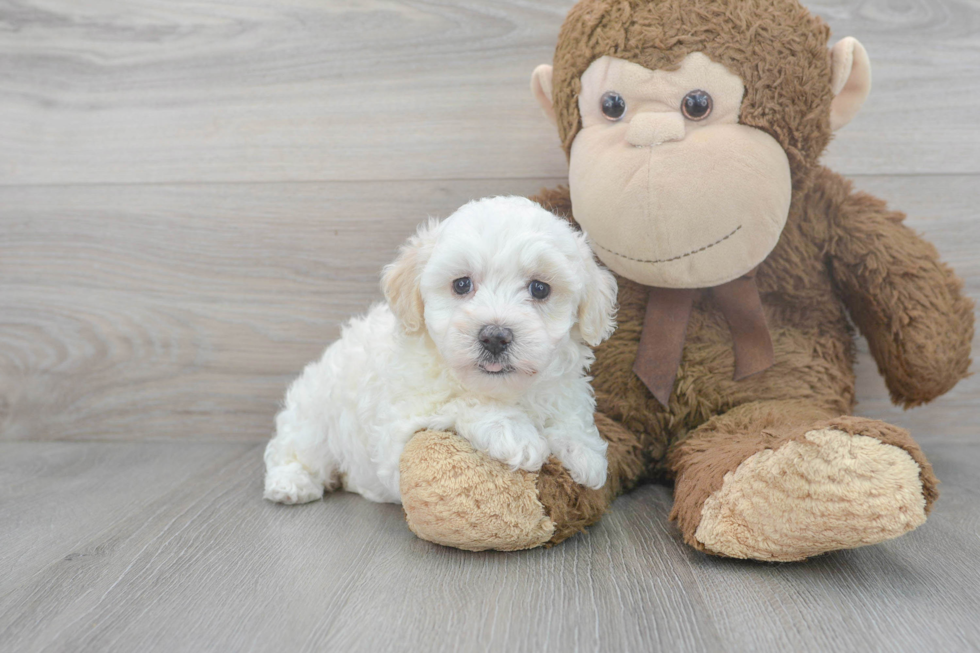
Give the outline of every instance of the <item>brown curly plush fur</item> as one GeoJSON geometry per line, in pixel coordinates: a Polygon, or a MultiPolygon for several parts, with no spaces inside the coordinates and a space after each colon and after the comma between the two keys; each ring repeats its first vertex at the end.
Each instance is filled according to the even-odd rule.
{"type": "MultiPolygon", "coordinates": [[[[778,140],[788,153],[795,183],[789,220],[776,248],[759,269],[758,280],[774,342],[777,365],[760,375],[735,383],[732,343],[725,321],[708,301],[696,304],[673,396],[665,410],[632,371],[646,303],[646,288],[619,276],[619,328],[612,338],[597,349],[593,370],[600,430],[610,443],[610,479],[607,500],[647,479],[675,480],[687,470],[688,454],[714,439],[723,415],[727,442],[738,452],[708,476],[699,475],[693,487],[679,488],[674,514],[688,543],[699,545],[693,536],[705,497],[720,486],[723,474],[760,449],[779,445],[771,426],[796,432],[852,412],[854,401],[854,335],[847,313],[867,339],[894,401],[908,407],[925,403],[949,390],[968,373],[973,332],[973,305],[962,294],[962,282],[939,260],[935,248],[902,224],[904,214],[889,210],[881,200],[853,191],[850,183],[817,163],[830,138],[831,71],[828,50],[829,28],[793,0],[660,0],[648,1],[586,0],[573,7],[561,31],[554,61],[554,100],[560,136],[567,154],[581,125],[577,103],[580,76],[595,59],[608,54],[652,68],[675,68],[686,55],[699,50],[741,76],[747,86],[740,122],[764,130],[778,140]]],[[[558,484],[564,487],[562,500],[541,500],[559,526],[551,542],[557,542],[599,518],[607,504],[553,479],[561,475],[545,469],[539,480],[539,492],[558,484]]],[[[935,477],[914,441],[905,433],[900,444],[922,467],[922,482],[929,506],[935,499],[935,477]]],[[[533,197],[551,210],[573,219],[567,188],[558,188],[533,197]]],[[[880,423],[875,427],[837,420],[847,433],[901,431],[880,423]]],[[[730,452],[707,447],[725,460],[730,452]]]]}
{"type": "Polygon", "coordinates": [[[675,70],[686,55],[700,51],[741,77],[747,87],[740,122],[767,132],[780,142],[788,155],[796,186],[802,183],[830,140],[831,67],[827,49],[830,28],[797,3],[784,0],[740,0],[736,3],[715,0],[595,0],[577,3],[571,10],[561,30],[554,58],[554,100],[560,138],[567,154],[581,125],[577,102],[581,77],[593,60],[608,55],[631,61],[650,69],[675,70]]]}
{"type": "MultiPolygon", "coordinates": [[[[973,304],[962,295],[962,282],[939,259],[935,249],[902,223],[904,216],[872,196],[854,192],[849,182],[817,163],[830,138],[831,74],[827,26],[793,0],[583,0],[572,9],[561,31],[554,61],[553,98],[562,143],[567,154],[581,125],[577,103],[581,75],[593,60],[608,54],[653,69],[676,67],[685,55],[699,50],[742,77],[746,86],[740,122],[768,132],[787,150],[793,175],[793,196],[788,221],[775,249],[758,269],[757,280],[776,354],[773,368],[736,383],[731,336],[725,320],[708,299],[696,303],[689,323],[683,357],[669,405],[662,406],[633,371],[648,294],[647,288],[619,276],[619,329],[597,351],[593,369],[599,431],[608,442],[609,481],[601,491],[589,490],[575,484],[558,462],[549,462],[536,477],[537,497],[555,529],[549,543],[557,543],[599,519],[615,497],[644,481],[675,481],[674,518],[686,542],[702,550],[706,548],[695,536],[707,500],[752,456],[800,442],[807,432],[830,428],[847,436],[864,436],[904,451],[921,487],[920,513],[936,500],[936,478],[920,449],[905,431],[875,420],[849,417],[855,402],[855,334],[849,317],[865,337],[895,402],[908,407],[925,403],[948,391],[967,374],[973,331],[973,304]]],[[[763,559],[798,559],[815,552],[872,542],[835,540],[831,532],[824,546],[762,552],[763,559]]],[[[567,187],[543,191],[534,199],[549,209],[574,221],[567,187]]],[[[910,522],[891,529],[889,538],[918,524],[910,522]]]]}

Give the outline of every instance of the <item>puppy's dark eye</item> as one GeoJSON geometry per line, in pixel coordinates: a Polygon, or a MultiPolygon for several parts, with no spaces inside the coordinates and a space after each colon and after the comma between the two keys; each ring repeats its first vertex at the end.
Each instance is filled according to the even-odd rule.
{"type": "Polygon", "coordinates": [[[534,280],[529,284],[528,289],[532,297],[538,300],[546,299],[550,294],[550,286],[546,283],[536,280],[534,280]]]}
{"type": "Polygon", "coordinates": [[[713,108],[713,101],[711,97],[706,91],[696,90],[687,94],[682,101],[681,108],[683,115],[690,120],[695,121],[703,120],[709,116],[713,108]]]}
{"type": "Polygon", "coordinates": [[[472,289],[472,280],[468,277],[462,277],[454,280],[452,285],[453,291],[458,295],[467,295],[472,289]]]}
{"type": "Polygon", "coordinates": [[[603,115],[610,121],[617,121],[621,119],[626,111],[626,102],[618,93],[611,91],[606,93],[601,97],[600,104],[603,115]]]}

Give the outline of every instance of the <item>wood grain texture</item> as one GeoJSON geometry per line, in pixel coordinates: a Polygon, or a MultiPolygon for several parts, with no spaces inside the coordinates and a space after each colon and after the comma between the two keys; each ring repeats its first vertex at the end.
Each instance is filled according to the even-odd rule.
{"type": "MultiPolygon", "coordinates": [[[[162,4],[149,0],[1,0],[0,13],[0,184],[128,183],[559,177],[567,172],[556,134],[530,97],[528,76],[537,64],[550,61],[561,22],[573,0],[423,3],[400,0],[371,0],[367,2],[179,0],[162,4]]],[[[807,4],[830,23],[837,38],[852,34],[864,42],[873,58],[875,89],[861,116],[838,136],[826,160],[836,169],[849,174],[980,173],[980,124],[973,118],[980,95],[980,14],[974,0],[815,0],[807,4]]]]}
{"type": "Polygon", "coordinates": [[[138,514],[145,517],[147,508],[189,480],[248,451],[253,445],[243,444],[94,443],[34,443],[0,442],[0,567],[3,571],[0,594],[4,594],[25,583],[37,572],[58,559],[68,561],[100,554],[83,548],[94,537],[108,537],[126,519],[138,514]]]}
{"type": "Polygon", "coordinates": [[[55,191],[36,187],[0,189],[0,384],[0,439],[121,439],[159,438],[264,440],[270,433],[274,414],[289,381],[339,334],[340,324],[382,298],[378,283],[381,266],[393,259],[397,247],[427,215],[445,216],[470,199],[492,193],[533,193],[552,180],[503,180],[466,183],[368,183],[210,186],[72,187],[55,191]]]}
{"type": "MultiPolygon", "coordinates": [[[[393,258],[396,248],[426,215],[444,216],[469,199],[495,193],[528,194],[559,179],[438,182],[364,182],[240,185],[130,186],[0,189],[0,393],[0,439],[169,439],[262,441],[267,435],[287,383],[337,335],[341,324],[381,298],[377,277],[382,266],[393,258]]],[[[858,186],[886,197],[910,212],[910,224],[924,233],[967,280],[967,293],[980,298],[980,263],[975,255],[980,229],[975,217],[980,195],[975,176],[942,177],[860,178],[858,186]]],[[[865,352],[859,370],[860,413],[889,419],[926,436],[976,441],[975,407],[980,401],[980,381],[972,377],[929,407],[907,412],[892,407],[873,363],[865,352]]]]}
{"type": "MultiPolygon", "coordinates": [[[[10,651],[187,651],[212,650],[369,651],[392,650],[459,651],[511,650],[516,651],[826,651],[830,650],[965,651],[980,646],[976,609],[980,596],[980,569],[973,562],[980,525],[975,469],[980,462],[979,446],[936,444],[929,452],[944,483],[944,497],[927,523],[912,534],[882,545],[824,556],[805,563],[777,565],[714,559],[686,547],[667,518],[671,500],[665,487],[646,487],[621,498],[597,527],[552,549],[515,553],[472,553],[444,548],[416,539],[408,530],[397,506],[374,504],[350,494],[331,494],[322,502],[289,508],[261,500],[261,447],[218,461],[78,545],[51,547],[61,533],[35,528],[26,533],[49,555],[30,583],[15,585],[0,579],[0,646],[10,651]]],[[[48,498],[61,495],[79,480],[69,477],[34,486],[48,498]]],[[[32,447],[41,453],[62,443],[23,443],[18,453],[22,461],[32,447]]],[[[97,466],[72,473],[99,477],[105,472],[97,466]]],[[[79,443],[70,446],[88,448],[107,445],[79,443]]]]}

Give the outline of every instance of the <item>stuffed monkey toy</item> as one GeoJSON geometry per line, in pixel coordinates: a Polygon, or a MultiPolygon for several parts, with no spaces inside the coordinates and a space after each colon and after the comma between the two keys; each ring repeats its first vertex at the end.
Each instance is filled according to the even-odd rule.
{"type": "Polygon", "coordinates": [[[828,50],[829,28],[794,0],[582,0],[570,11],[559,37],[553,65],[535,69],[531,89],[556,127],[569,161],[569,186],[542,192],[535,200],[585,229],[597,257],[618,276],[620,309],[616,334],[597,349],[592,371],[597,402],[596,423],[608,445],[608,483],[597,491],[576,484],[554,458],[538,472],[514,471],[484,456],[452,433],[422,432],[413,437],[401,460],[401,491],[408,524],[423,539],[464,549],[510,550],[555,544],[596,522],[617,496],[644,482],[673,482],[675,502],[671,514],[685,542],[709,554],[785,562],[893,538],[922,525],[938,495],[933,470],[908,432],[880,421],[851,416],[855,401],[855,326],[865,337],[894,402],[910,408],[947,393],[969,371],[974,311],[953,271],[941,262],[935,249],[902,223],[904,216],[818,163],[834,132],[855,117],[870,89],[870,63],[864,47],[849,37],[828,50]]]}

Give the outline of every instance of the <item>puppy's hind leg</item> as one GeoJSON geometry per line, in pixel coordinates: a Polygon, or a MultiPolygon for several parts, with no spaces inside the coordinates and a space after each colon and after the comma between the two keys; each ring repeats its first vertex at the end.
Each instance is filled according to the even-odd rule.
{"type": "Polygon", "coordinates": [[[336,486],[337,466],[330,456],[323,433],[317,432],[311,422],[302,419],[295,407],[289,407],[276,416],[277,433],[267,446],[264,457],[266,468],[264,498],[270,501],[287,504],[299,504],[321,499],[325,489],[332,490],[336,486]]]}

